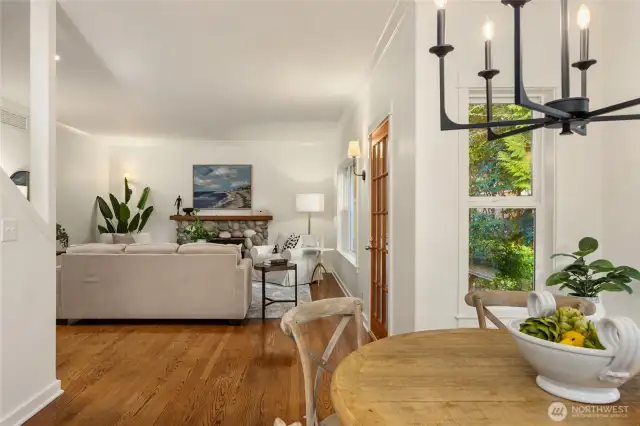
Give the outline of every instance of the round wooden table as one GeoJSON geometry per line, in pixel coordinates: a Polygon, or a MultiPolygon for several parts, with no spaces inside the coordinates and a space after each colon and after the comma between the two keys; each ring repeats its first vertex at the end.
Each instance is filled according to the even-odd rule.
{"type": "Polygon", "coordinates": [[[596,411],[596,406],[587,406],[558,398],[538,388],[535,383],[536,373],[521,356],[507,331],[471,329],[458,329],[421,332],[395,336],[377,341],[362,347],[343,360],[332,377],[331,400],[343,426],[361,425],[366,426],[454,425],[467,426],[518,426],[564,424],[585,426],[640,425],[640,377],[636,377],[620,388],[622,396],[619,402],[608,407],[609,413],[616,412],[616,416],[596,411]],[[557,400],[566,405],[566,418],[560,422],[553,421],[548,413],[550,405],[557,400]]]}

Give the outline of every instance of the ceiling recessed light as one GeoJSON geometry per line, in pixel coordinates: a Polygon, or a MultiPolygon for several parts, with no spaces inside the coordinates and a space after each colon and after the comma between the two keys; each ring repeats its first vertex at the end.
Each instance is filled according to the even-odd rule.
{"type": "Polygon", "coordinates": [[[55,61],[60,61],[61,58],[59,54],[58,56],[56,53],[55,57],[55,61]]]}

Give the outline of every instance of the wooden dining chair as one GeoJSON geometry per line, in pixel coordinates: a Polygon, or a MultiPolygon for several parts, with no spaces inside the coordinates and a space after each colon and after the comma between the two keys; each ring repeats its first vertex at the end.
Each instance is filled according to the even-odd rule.
{"type": "Polygon", "coordinates": [[[328,362],[340,337],[352,318],[356,326],[356,344],[359,349],[363,344],[363,322],[362,317],[363,301],[357,298],[344,297],[327,299],[302,304],[288,311],[282,318],[281,325],[283,332],[294,340],[298,349],[303,371],[306,408],[306,426],[341,426],[336,413],[319,422],[317,418],[316,405],[318,389],[322,372],[334,373],[336,366],[328,362]],[[321,355],[311,350],[310,344],[303,332],[301,326],[320,319],[334,316],[342,317],[340,321],[324,351],[321,355]],[[315,363],[317,367],[314,381],[312,371],[315,363]]]}
{"type": "MultiPolygon", "coordinates": [[[[480,328],[485,329],[487,328],[486,320],[487,318],[496,326],[500,329],[504,329],[508,328],[486,307],[496,306],[519,307],[527,307],[528,299],[530,292],[520,291],[494,291],[486,290],[484,291],[476,290],[468,293],[465,297],[466,304],[475,308],[477,313],[480,328]]],[[[554,295],[557,307],[572,307],[578,309],[585,315],[593,315],[596,311],[596,307],[593,303],[578,297],[568,296],[554,295]]]]}

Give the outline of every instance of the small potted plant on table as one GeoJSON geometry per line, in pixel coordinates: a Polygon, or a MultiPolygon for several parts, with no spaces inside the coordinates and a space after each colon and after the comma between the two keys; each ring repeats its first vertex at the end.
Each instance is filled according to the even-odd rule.
{"type": "Polygon", "coordinates": [[[592,319],[604,318],[605,312],[598,294],[604,291],[633,293],[633,289],[628,285],[634,280],[640,280],[640,271],[628,266],[614,266],[611,261],[603,259],[596,260],[589,263],[585,262],[585,256],[591,254],[597,250],[599,245],[595,238],[587,237],[580,240],[577,251],[570,254],[566,253],[553,254],[552,259],[556,257],[569,257],[575,260],[561,271],[550,275],[546,282],[547,287],[560,285],[560,290],[567,289],[571,290],[570,295],[584,298],[597,305],[597,310],[592,319]]]}

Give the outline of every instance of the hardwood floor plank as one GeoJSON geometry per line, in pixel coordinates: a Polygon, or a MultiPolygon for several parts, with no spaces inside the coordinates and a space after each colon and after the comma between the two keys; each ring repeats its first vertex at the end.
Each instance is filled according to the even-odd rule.
{"type": "MultiPolygon", "coordinates": [[[[293,341],[281,332],[278,320],[250,320],[243,326],[231,326],[218,322],[149,322],[85,323],[57,327],[57,373],[65,393],[27,422],[26,426],[189,426],[272,426],[276,416],[290,423],[304,420],[304,388],[298,353],[293,341]]],[[[323,349],[339,321],[329,318],[306,326],[313,345],[318,351],[323,349]]],[[[333,275],[326,274],[322,283],[310,285],[313,300],[344,296],[333,275]]],[[[355,348],[355,327],[350,323],[331,360],[339,360],[355,348]]],[[[329,377],[323,377],[318,405],[319,416],[323,418],[332,412],[329,394],[329,377]]]]}

